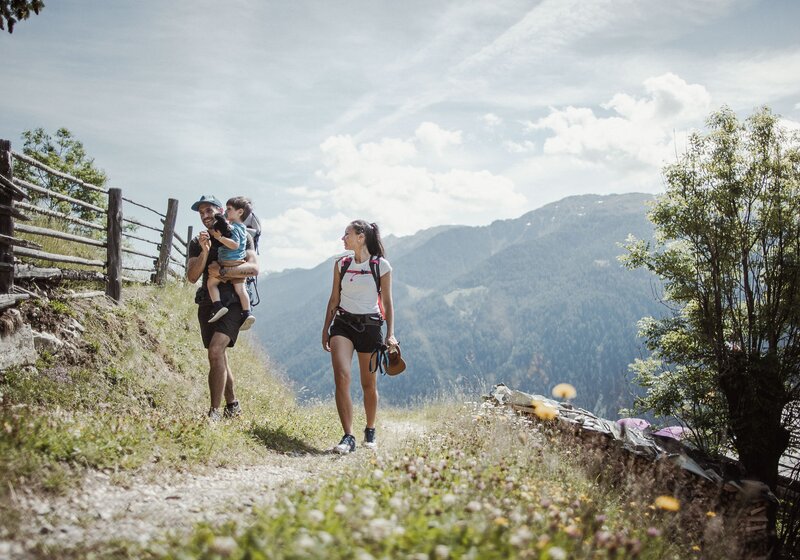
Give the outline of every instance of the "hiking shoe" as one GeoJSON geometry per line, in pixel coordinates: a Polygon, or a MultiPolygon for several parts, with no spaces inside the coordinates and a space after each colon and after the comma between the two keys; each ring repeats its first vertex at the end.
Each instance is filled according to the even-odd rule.
{"type": "Polygon", "coordinates": [[[238,401],[238,400],[231,403],[226,404],[222,413],[224,418],[232,418],[240,416],[243,413],[238,401]]]}
{"type": "Polygon", "coordinates": [[[218,320],[228,312],[228,308],[222,305],[221,302],[214,302],[212,309],[211,316],[208,321],[210,323],[216,322],[218,320]]]}
{"type": "Polygon", "coordinates": [[[252,327],[256,320],[256,318],[248,311],[242,311],[242,323],[239,330],[241,331],[248,330],[252,327]]]}
{"type": "Polygon", "coordinates": [[[345,434],[338,445],[333,448],[333,451],[340,454],[346,454],[354,452],[356,448],[356,441],[354,436],[349,434],[345,434]]]}
{"type": "Polygon", "coordinates": [[[365,428],[364,433],[364,446],[371,449],[377,449],[376,434],[376,428],[365,428]]]}
{"type": "Polygon", "coordinates": [[[218,408],[212,408],[214,407],[210,408],[207,414],[208,420],[211,422],[217,422],[221,420],[221,416],[218,408]]]}

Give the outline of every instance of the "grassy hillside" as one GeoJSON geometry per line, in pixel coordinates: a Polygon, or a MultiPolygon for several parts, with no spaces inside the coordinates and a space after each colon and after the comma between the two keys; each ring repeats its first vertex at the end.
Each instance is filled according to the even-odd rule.
{"type": "Polygon", "coordinates": [[[0,373],[0,479],[0,539],[12,533],[20,518],[8,499],[12,493],[23,491],[63,493],[79,482],[85,469],[101,469],[123,480],[127,475],[149,473],[156,477],[160,471],[258,463],[265,454],[330,446],[339,436],[338,420],[331,406],[299,408],[285,381],[273,371],[263,353],[244,334],[229,356],[236,379],[237,394],[244,410],[243,418],[212,425],[205,419],[208,403],[206,354],[200,341],[193,302],[194,286],[171,285],[164,288],[125,288],[123,305],[118,306],[96,299],[89,301],[35,300],[23,303],[22,310],[35,329],[59,332],[79,321],[85,329],[74,350],[61,351],[57,358],[44,353],[34,367],[13,368],[0,373]]]}
{"type": "MultiPolygon", "coordinates": [[[[182,532],[146,542],[126,541],[111,533],[90,544],[62,547],[52,544],[25,546],[31,557],[224,558],[630,558],[724,557],[726,541],[713,517],[688,531],[684,514],[655,508],[651,482],[615,477],[614,487],[603,483],[604,459],[544,424],[534,424],[503,409],[450,402],[381,413],[389,423],[408,425],[407,435],[392,442],[384,439],[377,454],[364,449],[335,463],[324,475],[289,484],[255,500],[254,507],[221,523],[199,525],[188,535],[182,532]]],[[[212,475],[216,467],[260,464],[275,452],[290,452],[327,467],[332,456],[318,453],[339,438],[338,422],[332,402],[300,407],[280,376],[274,373],[265,357],[244,338],[230,355],[245,416],[217,424],[207,422],[206,360],[197,334],[191,286],[128,289],[122,307],[99,301],[33,301],[22,309],[35,328],[64,332],[78,320],[86,330],[74,350],[60,351],[58,359],[44,354],[35,367],[5,370],[0,380],[0,431],[0,542],[13,539],[25,520],[15,506],[14,494],[70,494],[88,470],[102,470],[119,484],[130,486],[182,472],[203,471],[212,475]]]]}

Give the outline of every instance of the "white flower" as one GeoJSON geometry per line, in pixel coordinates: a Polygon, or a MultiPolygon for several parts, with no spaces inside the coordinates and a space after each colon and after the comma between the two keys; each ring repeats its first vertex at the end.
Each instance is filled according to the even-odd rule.
{"type": "Polygon", "coordinates": [[[344,504],[340,503],[337,503],[333,510],[337,515],[342,515],[346,513],[347,512],[347,508],[344,504]]]}
{"type": "Polygon", "coordinates": [[[533,534],[527,526],[523,526],[514,531],[514,532],[509,539],[510,544],[516,547],[522,547],[533,538],[533,534]]]}
{"type": "Polygon", "coordinates": [[[316,546],[314,539],[307,534],[301,534],[297,539],[295,544],[299,548],[304,549],[308,549],[312,548],[316,546]]]}
{"type": "Polygon", "coordinates": [[[566,560],[567,554],[561,547],[554,546],[547,551],[550,559],[555,560],[566,560]]]}
{"type": "Polygon", "coordinates": [[[455,495],[448,493],[443,496],[442,501],[443,505],[447,506],[451,506],[455,504],[457,501],[457,499],[455,495]]]}
{"type": "Polygon", "coordinates": [[[381,541],[390,535],[393,527],[392,523],[385,519],[381,518],[371,520],[368,526],[371,538],[376,541],[381,541]]]}
{"type": "Polygon", "coordinates": [[[436,558],[442,560],[446,560],[450,555],[450,550],[448,546],[442,545],[437,545],[434,550],[436,558]]]}
{"type": "Polygon", "coordinates": [[[384,474],[384,472],[383,471],[379,469],[375,469],[373,472],[373,478],[377,479],[375,480],[380,480],[383,478],[384,474]]]}
{"type": "Polygon", "coordinates": [[[389,506],[393,509],[398,510],[402,508],[404,504],[403,500],[400,496],[396,495],[394,495],[389,501],[389,506]]]}
{"type": "Polygon", "coordinates": [[[466,507],[467,511],[472,512],[477,512],[481,510],[482,506],[480,502],[476,501],[470,501],[467,505],[466,507]]]}
{"type": "Polygon", "coordinates": [[[321,523],[324,519],[324,514],[320,511],[316,509],[313,509],[308,512],[308,519],[313,523],[321,523]]]}

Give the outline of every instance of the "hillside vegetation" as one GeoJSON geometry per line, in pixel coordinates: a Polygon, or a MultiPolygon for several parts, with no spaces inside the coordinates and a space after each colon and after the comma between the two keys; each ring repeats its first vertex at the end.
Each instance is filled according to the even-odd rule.
{"type": "MultiPolygon", "coordinates": [[[[101,301],[32,301],[22,309],[35,327],[57,331],[77,319],[86,329],[73,350],[63,350],[55,357],[44,354],[35,367],[4,370],[0,384],[0,474],[5,482],[0,491],[0,546],[25,534],[24,557],[217,558],[589,558],[654,558],[721,557],[727,553],[722,525],[710,515],[708,524],[688,526],[681,508],[659,509],[650,482],[612,475],[614,486],[606,483],[604,459],[544,423],[533,423],[506,410],[465,402],[475,395],[405,410],[382,410],[379,426],[404,426],[401,436],[383,438],[378,453],[363,449],[338,460],[323,451],[339,438],[339,430],[333,402],[300,406],[262,353],[244,336],[231,355],[245,417],[212,425],[204,418],[207,404],[206,361],[196,331],[191,286],[127,289],[124,305],[118,307],[101,301]],[[30,513],[17,508],[19,495],[49,497],[77,492],[86,473],[102,471],[121,487],[132,488],[168,478],[189,478],[200,470],[212,479],[221,466],[251,476],[246,468],[287,452],[306,464],[316,464],[321,475],[290,482],[265,494],[248,495],[246,508],[234,501],[230,515],[215,523],[200,523],[190,533],[158,524],[162,536],[138,540],[107,529],[88,541],[59,544],[59,536],[31,535],[30,513]]],[[[162,508],[175,508],[162,494],[162,508]]],[[[89,532],[95,521],[85,519],[89,532]]]]}

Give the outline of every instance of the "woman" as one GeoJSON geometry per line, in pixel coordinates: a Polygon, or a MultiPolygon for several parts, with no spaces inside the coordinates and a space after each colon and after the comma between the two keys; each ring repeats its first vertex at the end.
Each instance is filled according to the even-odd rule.
{"type": "Polygon", "coordinates": [[[331,354],[335,386],[335,399],[344,435],[334,451],[344,454],[355,451],[356,443],[352,430],[353,407],[350,392],[351,368],[353,353],[357,352],[367,425],[364,431],[364,446],[371,448],[377,447],[375,427],[378,404],[377,372],[370,369],[371,356],[385,344],[380,329],[385,320],[387,327],[385,341],[386,346],[397,344],[394,334],[391,282],[391,266],[385,258],[378,226],[361,220],[355,220],[348,225],[342,238],[346,250],[355,252],[353,257],[341,257],[334,265],[332,290],[326,310],[322,332],[322,347],[331,354]]]}

